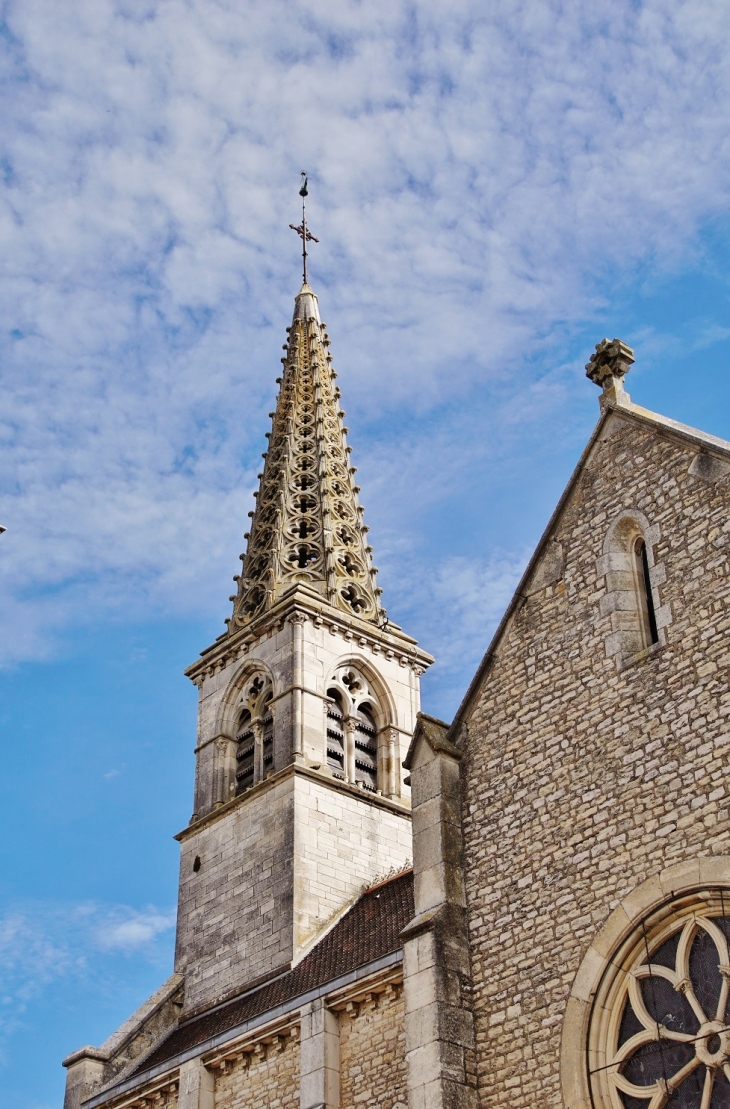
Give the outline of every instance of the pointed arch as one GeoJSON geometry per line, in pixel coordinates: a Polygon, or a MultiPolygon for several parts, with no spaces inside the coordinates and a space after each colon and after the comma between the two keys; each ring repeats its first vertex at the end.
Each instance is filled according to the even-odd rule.
{"type": "Polygon", "coordinates": [[[656,561],[655,550],[660,538],[659,527],[651,523],[638,508],[623,509],[613,520],[604,539],[602,554],[598,561],[598,574],[605,579],[606,591],[600,602],[601,615],[610,617],[610,631],[606,638],[606,654],[614,658],[618,669],[641,656],[646,651],[665,642],[664,629],[671,619],[668,607],[660,608],[659,587],[665,579],[665,568],[656,561]]]}
{"type": "Polygon", "coordinates": [[[218,705],[216,721],[216,733],[233,738],[236,732],[242,699],[247,690],[247,686],[256,676],[260,676],[264,683],[274,689],[273,676],[269,667],[263,661],[252,658],[245,661],[232,677],[225,692],[218,705]]]}
{"type": "Polygon", "coordinates": [[[395,796],[400,793],[400,777],[398,770],[400,755],[394,702],[387,686],[375,668],[365,660],[356,656],[343,656],[331,667],[325,686],[326,764],[333,775],[369,791],[395,796]]]}
{"type": "Polygon", "coordinates": [[[396,723],[396,706],[387,684],[378,671],[367,659],[353,654],[344,654],[333,663],[327,676],[327,686],[334,685],[341,689],[347,705],[361,703],[367,696],[367,692],[357,691],[354,696],[342,683],[341,678],[347,668],[351,668],[364,678],[371,693],[378,704],[375,715],[377,727],[382,728],[396,723]]]}
{"type": "Polygon", "coordinates": [[[218,707],[217,728],[218,734],[215,773],[217,806],[261,781],[273,767],[274,749],[274,682],[269,668],[260,660],[250,659],[245,662],[230,681],[228,688],[218,707]]]}

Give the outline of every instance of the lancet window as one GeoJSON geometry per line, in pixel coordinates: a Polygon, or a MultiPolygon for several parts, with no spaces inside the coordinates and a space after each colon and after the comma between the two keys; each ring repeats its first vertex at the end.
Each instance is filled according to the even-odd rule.
{"type": "Polygon", "coordinates": [[[614,657],[619,669],[640,657],[644,651],[665,641],[663,628],[672,620],[668,606],[660,607],[657,591],[665,577],[665,566],[656,562],[656,547],[660,532],[637,509],[622,513],[614,522],[608,532],[598,566],[599,576],[605,578],[606,592],[600,603],[601,614],[610,618],[610,627],[606,629],[606,644],[607,654],[614,657]]]}
{"type": "Polygon", "coordinates": [[[255,741],[250,712],[245,708],[240,715],[237,739],[236,764],[236,792],[240,793],[252,786],[254,782],[254,757],[255,741]]]}
{"type": "Polygon", "coordinates": [[[646,544],[643,537],[638,537],[634,544],[634,568],[636,583],[637,605],[639,611],[645,647],[658,642],[658,635],[646,544]]]}
{"type": "Polygon", "coordinates": [[[334,776],[341,779],[345,778],[345,737],[343,717],[342,696],[335,688],[328,690],[328,701],[326,709],[327,720],[326,735],[326,744],[327,766],[334,776]]]}
{"type": "Polygon", "coordinates": [[[375,792],[378,787],[378,745],[376,724],[369,705],[360,705],[357,711],[354,741],[355,745],[355,776],[356,784],[360,784],[365,788],[375,792]]]}
{"type": "Polygon", "coordinates": [[[265,709],[265,714],[262,721],[262,742],[263,756],[262,760],[263,766],[263,778],[267,775],[273,767],[273,742],[274,724],[272,711],[267,701],[265,709]]]}

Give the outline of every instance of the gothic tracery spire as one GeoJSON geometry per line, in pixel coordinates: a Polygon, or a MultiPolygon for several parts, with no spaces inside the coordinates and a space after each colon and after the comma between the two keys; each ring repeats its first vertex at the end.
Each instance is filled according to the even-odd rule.
{"type": "Polygon", "coordinates": [[[288,331],[283,377],[278,379],[280,388],[258,493],[241,574],[228,631],[233,632],[249,624],[297,584],[307,586],[340,611],[380,624],[386,619],[380,601],[362,513],[343,421],[326,327],[320,320],[317,297],[306,282],[296,297],[292,324],[288,331]]]}

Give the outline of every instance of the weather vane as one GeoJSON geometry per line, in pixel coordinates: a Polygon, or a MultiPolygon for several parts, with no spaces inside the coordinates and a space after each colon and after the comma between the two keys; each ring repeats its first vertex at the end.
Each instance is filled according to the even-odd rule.
{"type": "Polygon", "coordinates": [[[291,229],[295,230],[302,240],[303,272],[303,281],[306,286],[307,282],[307,242],[313,241],[317,243],[320,241],[307,230],[305,200],[308,194],[307,179],[307,173],[302,171],[301,176],[302,180],[299,194],[302,198],[302,221],[301,226],[289,225],[291,229]]]}

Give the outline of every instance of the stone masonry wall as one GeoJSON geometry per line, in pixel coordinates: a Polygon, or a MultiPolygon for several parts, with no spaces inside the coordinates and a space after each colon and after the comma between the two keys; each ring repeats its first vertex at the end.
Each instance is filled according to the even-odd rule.
{"type": "Polygon", "coordinates": [[[295,872],[294,910],[295,957],[317,936],[333,917],[358,895],[364,886],[372,884],[389,873],[403,870],[412,858],[412,840],[410,811],[399,812],[370,800],[366,792],[334,787],[298,774],[296,782],[294,834],[295,872]]]}
{"type": "Polygon", "coordinates": [[[185,974],[185,1007],[189,1011],[229,994],[278,967],[290,965],[292,946],[293,831],[293,778],[269,786],[182,841],[176,952],[176,971],[185,974]],[[195,870],[195,859],[200,858],[200,868],[195,870]]]}
{"type": "Polygon", "coordinates": [[[728,760],[730,756],[730,483],[712,483],[688,473],[698,450],[663,432],[614,415],[589,459],[554,533],[565,557],[562,576],[530,595],[504,635],[472,711],[463,766],[463,819],[481,1107],[562,1106],[559,1068],[561,1029],[566,999],[586,949],[618,901],[643,881],[670,865],[701,856],[730,853],[728,760]],[[607,582],[597,571],[608,527],[621,510],[638,508],[659,533],[652,558],[665,566],[666,580],[656,585],[657,606],[671,606],[665,642],[621,670],[606,656],[611,616],[600,613],[607,582]]]}
{"type": "Polygon", "coordinates": [[[185,974],[185,1005],[188,1012],[227,996],[280,967],[288,966],[365,887],[392,872],[403,870],[412,858],[411,813],[358,790],[338,785],[331,778],[295,771],[255,787],[228,810],[182,838],[176,970],[185,974]]]}
{"type": "Polygon", "coordinates": [[[233,1065],[224,1074],[218,1073],[215,1086],[215,1109],[299,1109],[299,1044],[295,1037],[283,1037],[274,1045],[257,1045],[256,1053],[233,1065]]]}
{"type": "Polygon", "coordinates": [[[340,1013],[340,1109],[406,1109],[407,1102],[405,1051],[404,1015],[402,988],[391,989],[340,1013]]]}

